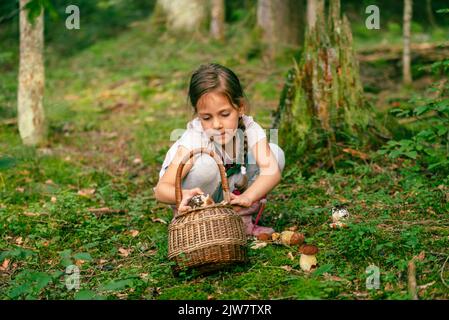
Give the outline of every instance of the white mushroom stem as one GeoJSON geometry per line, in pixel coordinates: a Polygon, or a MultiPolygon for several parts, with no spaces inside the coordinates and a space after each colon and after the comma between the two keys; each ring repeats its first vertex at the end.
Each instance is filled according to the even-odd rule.
{"type": "Polygon", "coordinates": [[[311,269],[317,265],[316,255],[311,255],[301,254],[300,259],[300,266],[302,270],[307,271],[311,271],[311,269]]]}

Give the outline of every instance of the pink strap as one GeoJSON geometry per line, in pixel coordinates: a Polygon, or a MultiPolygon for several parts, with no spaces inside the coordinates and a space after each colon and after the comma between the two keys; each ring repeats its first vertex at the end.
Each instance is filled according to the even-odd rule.
{"type": "Polygon", "coordinates": [[[253,231],[256,226],[265,208],[266,201],[266,194],[264,197],[260,199],[261,205],[253,226],[253,231]]]}

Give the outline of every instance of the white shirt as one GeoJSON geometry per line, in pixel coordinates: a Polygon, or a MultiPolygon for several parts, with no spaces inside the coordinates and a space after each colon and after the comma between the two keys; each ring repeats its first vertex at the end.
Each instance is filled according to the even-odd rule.
{"type": "MultiPolygon", "coordinates": [[[[203,128],[200,119],[197,117],[187,124],[187,130],[183,130],[182,136],[171,146],[167,153],[159,174],[160,179],[161,178],[172,161],[177,151],[178,147],[182,145],[189,150],[203,147],[207,149],[215,152],[224,159],[225,163],[232,163],[231,158],[228,154],[228,150],[225,150],[223,157],[220,145],[210,140],[203,128]]],[[[263,128],[256,122],[255,122],[251,116],[243,115],[243,121],[246,127],[246,131],[248,146],[248,152],[251,152],[252,147],[258,142],[266,137],[266,134],[263,128]]],[[[237,145],[243,148],[243,144],[239,141],[241,135],[237,134],[237,145]]],[[[178,134],[182,132],[176,131],[178,134]]]]}

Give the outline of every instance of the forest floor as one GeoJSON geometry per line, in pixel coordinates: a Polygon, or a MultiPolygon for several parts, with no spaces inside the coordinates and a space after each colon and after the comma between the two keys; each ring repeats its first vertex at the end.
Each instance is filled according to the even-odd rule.
{"type": "MultiPolygon", "coordinates": [[[[47,299],[409,299],[407,271],[408,262],[414,259],[416,266],[417,292],[420,299],[449,299],[449,180],[423,174],[407,159],[390,160],[372,151],[365,162],[354,159],[347,168],[331,172],[319,169],[306,178],[294,163],[287,163],[281,184],[269,195],[267,208],[261,224],[272,226],[278,231],[295,226],[305,235],[306,242],[319,246],[318,270],[307,274],[299,268],[299,253],[296,247],[270,245],[257,250],[249,249],[249,263],[207,276],[187,274],[173,276],[167,256],[167,224],[171,219],[171,212],[166,205],[157,203],[152,192],[165,154],[172,142],[169,138],[173,129],[184,129],[191,114],[187,101],[187,87],[190,73],[204,61],[216,61],[234,69],[244,84],[256,120],[266,129],[271,125],[270,112],[276,108],[286,72],[292,62],[290,57],[271,62],[247,57],[252,45],[233,36],[225,47],[218,43],[198,39],[191,41],[142,31],[142,26],[136,23],[132,29],[112,39],[102,41],[67,59],[59,59],[49,55],[47,63],[47,84],[45,104],[50,125],[48,147],[36,149],[22,147],[15,123],[10,121],[0,124],[0,154],[14,159],[8,168],[0,171],[0,299],[40,298],[47,299]],[[331,207],[345,202],[351,215],[348,228],[337,230],[329,228],[331,207]],[[80,268],[80,290],[69,290],[66,267],[74,264],[80,268]],[[369,290],[366,285],[368,266],[379,267],[381,287],[369,290]]],[[[389,87],[390,92],[372,90],[370,97],[383,97],[379,108],[387,109],[392,93],[407,95],[396,87],[389,87]]],[[[3,81],[16,81],[16,69],[6,72],[3,81]]]]}

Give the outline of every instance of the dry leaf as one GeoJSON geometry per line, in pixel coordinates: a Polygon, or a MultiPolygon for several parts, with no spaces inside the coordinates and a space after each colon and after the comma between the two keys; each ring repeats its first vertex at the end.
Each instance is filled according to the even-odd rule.
{"type": "Polygon", "coordinates": [[[138,165],[143,163],[141,162],[143,162],[141,158],[138,157],[133,160],[133,164],[138,165]]]}
{"type": "Polygon", "coordinates": [[[151,250],[147,250],[143,255],[149,257],[153,256],[157,253],[157,249],[149,249],[151,250]]]}
{"type": "Polygon", "coordinates": [[[17,245],[21,245],[23,242],[23,241],[22,237],[17,237],[19,238],[16,238],[15,242],[17,245]]]}
{"type": "Polygon", "coordinates": [[[385,291],[393,291],[394,289],[393,285],[390,283],[386,283],[385,287],[384,288],[385,291]]]}
{"type": "Polygon", "coordinates": [[[289,231],[293,231],[294,232],[298,230],[298,226],[293,226],[286,229],[289,231]]]}
{"type": "Polygon", "coordinates": [[[85,260],[84,260],[78,259],[80,260],[76,260],[75,263],[78,267],[81,267],[85,262],[85,260]]]}
{"type": "Polygon", "coordinates": [[[51,202],[54,203],[56,203],[57,199],[56,197],[52,196],[51,198],[51,202]]]}
{"type": "Polygon", "coordinates": [[[292,267],[287,265],[283,266],[280,267],[280,268],[288,272],[291,272],[292,271],[292,267]]]}
{"type": "Polygon", "coordinates": [[[289,256],[287,257],[293,261],[294,260],[294,256],[293,256],[292,252],[288,252],[287,256],[289,256]]]}
{"type": "Polygon", "coordinates": [[[418,261],[423,261],[425,258],[425,251],[421,251],[418,255],[417,257],[416,255],[416,259],[420,260],[418,261]]]}
{"type": "Polygon", "coordinates": [[[99,264],[104,264],[109,260],[104,259],[100,259],[99,262],[99,264]]]}
{"type": "Polygon", "coordinates": [[[256,250],[264,247],[267,246],[268,243],[267,242],[259,241],[255,241],[251,247],[251,249],[252,249],[256,250]]]}
{"type": "Polygon", "coordinates": [[[5,259],[0,267],[1,272],[2,271],[6,271],[8,269],[10,261],[10,259],[5,259]]]}
{"type": "Polygon", "coordinates": [[[117,293],[116,296],[120,299],[126,299],[128,298],[128,294],[126,293],[117,293]]]}
{"type": "Polygon", "coordinates": [[[367,160],[369,158],[368,154],[361,152],[360,151],[349,148],[345,148],[341,150],[344,151],[342,152],[348,153],[355,157],[359,158],[363,160],[367,160]]]}
{"type": "Polygon", "coordinates": [[[40,214],[41,213],[26,212],[24,212],[23,215],[30,217],[39,216],[40,214]]]}
{"type": "Polygon", "coordinates": [[[129,233],[132,237],[136,237],[139,233],[139,231],[137,230],[130,230],[129,233]]]}
{"type": "Polygon", "coordinates": [[[167,224],[168,223],[164,220],[160,218],[152,218],[152,222],[158,222],[163,224],[167,224]]]}
{"type": "Polygon", "coordinates": [[[432,281],[432,282],[422,285],[418,286],[419,291],[420,290],[423,290],[427,288],[428,287],[433,286],[431,285],[435,284],[435,281],[432,281]]]}
{"type": "Polygon", "coordinates": [[[340,221],[337,221],[337,222],[329,224],[329,226],[333,229],[346,228],[347,226],[348,225],[340,221]]]}
{"type": "Polygon", "coordinates": [[[337,281],[341,281],[345,280],[337,276],[332,275],[326,272],[327,273],[323,273],[323,275],[326,280],[337,281]]]}
{"type": "Polygon", "coordinates": [[[45,184],[52,185],[56,184],[50,179],[49,179],[45,181],[45,184]]]}
{"type": "Polygon", "coordinates": [[[20,193],[24,193],[25,189],[22,187],[17,187],[15,190],[20,193]]]}
{"type": "Polygon", "coordinates": [[[92,188],[87,188],[89,189],[85,189],[79,190],[77,194],[81,196],[88,197],[92,196],[95,192],[96,190],[92,188]]]}
{"type": "Polygon", "coordinates": [[[128,249],[120,248],[117,250],[119,251],[119,255],[123,257],[126,257],[131,253],[132,249],[128,249]]]}

